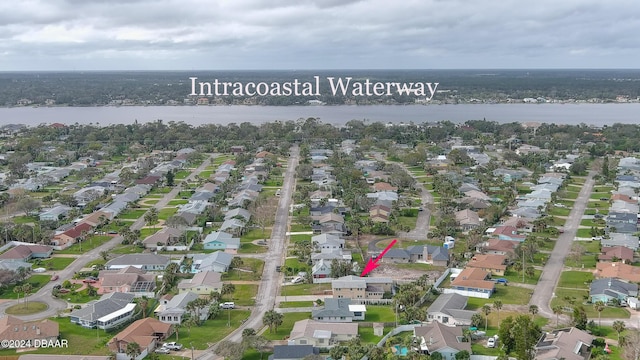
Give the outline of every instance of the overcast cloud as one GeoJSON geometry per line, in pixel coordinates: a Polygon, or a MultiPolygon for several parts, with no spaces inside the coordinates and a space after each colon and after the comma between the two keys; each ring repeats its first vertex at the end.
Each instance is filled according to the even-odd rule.
{"type": "Polygon", "coordinates": [[[299,69],[418,69],[461,68],[638,68],[640,56],[640,8],[636,0],[593,1],[589,0],[410,0],[396,2],[387,0],[88,0],[35,0],[13,1],[2,0],[0,4],[0,70],[176,70],[299,69]]]}

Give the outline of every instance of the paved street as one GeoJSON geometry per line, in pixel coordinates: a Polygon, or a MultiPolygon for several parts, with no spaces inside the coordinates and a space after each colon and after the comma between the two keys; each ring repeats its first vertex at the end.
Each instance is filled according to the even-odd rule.
{"type": "MultiPolygon", "coordinates": [[[[36,314],[16,317],[26,320],[36,320],[56,316],[58,312],[67,308],[67,303],[51,296],[51,292],[55,284],[61,284],[64,280],[72,278],[74,274],[82,269],[89,263],[100,258],[100,253],[112,249],[121,243],[123,239],[122,236],[115,236],[114,238],[103,244],[83,254],[63,270],[56,273],[59,275],[59,280],[49,282],[36,293],[28,297],[29,301],[39,301],[48,304],[49,308],[42,312],[36,314]]],[[[181,189],[181,185],[177,185],[153,206],[159,210],[169,203],[169,201],[176,197],[181,189]]],[[[195,176],[206,168],[210,163],[210,156],[186,178],[191,181],[195,176]]],[[[131,230],[139,230],[145,225],[143,216],[133,223],[131,230]]],[[[0,304],[0,313],[4,314],[5,309],[17,303],[14,299],[0,304]]]]}
{"type": "Polygon", "coordinates": [[[564,261],[570,250],[580,224],[581,219],[587,205],[594,183],[593,177],[595,173],[590,171],[584,185],[580,191],[572,209],[565,223],[564,232],[560,235],[550,256],[544,268],[540,278],[530,300],[529,305],[538,305],[539,314],[551,319],[556,318],[550,307],[550,302],[553,296],[555,288],[564,267],[564,261]]]}
{"type": "MultiPolygon", "coordinates": [[[[276,272],[276,266],[284,264],[284,258],[286,254],[286,233],[288,229],[289,213],[289,209],[293,193],[295,189],[295,171],[299,161],[299,149],[297,145],[291,148],[291,155],[284,178],[280,199],[276,213],[271,238],[268,242],[269,246],[268,252],[264,256],[265,264],[262,276],[256,297],[256,304],[251,314],[246,322],[224,339],[229,341],[240,342],[242,337],[242,331],[246,328],[253,328],[257,331],[262,328],[262,319],[266,311],[273,309],[282,281],[282,277],[280,273],[276,272]]],[[[219,358],[213,352],[215,345],[198,357],[199,360],[207,360],[219,358]]]]}

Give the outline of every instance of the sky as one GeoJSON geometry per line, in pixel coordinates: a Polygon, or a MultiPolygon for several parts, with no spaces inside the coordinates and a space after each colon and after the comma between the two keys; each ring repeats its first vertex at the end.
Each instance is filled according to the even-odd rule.
{"type": "Polygon", "coordinates": [[[275,69],[292,70],[315,69],[431,69],[640,68],[640,4],[635,0],[540,0],[534,1],[512,0],[143,0],[0,0],[0,71],[77,70],[224,70],[275,69]]]}

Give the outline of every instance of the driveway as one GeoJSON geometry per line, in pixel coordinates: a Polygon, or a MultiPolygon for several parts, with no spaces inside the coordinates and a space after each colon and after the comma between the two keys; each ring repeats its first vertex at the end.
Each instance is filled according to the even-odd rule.
{"type": "MultiPolygon", "coordinates": [[[[66,302],[51,296],[53,286],[71,278],[89,263],[100,258],[102,251],[109,251],[121,243],[124,237],[117,235],[107,242],[83,254],[79,257],[63,270],[57,272],[59,279],[48,283],[41,288],[37,293],[33,294],[28,297],[29,301],[38,301],[48,304],[48,310],[32,315],[16,316],[27,321],[47,318],[55,316],[61,311],[69,307],[66,302]]],[[[178,185],[168,193],[153,206],[159,210],[161,209],[180,192],[182,186],[178,185]]],[[[211,157],[209,157],[187,177],[187,180],[191,180],[199,173],[209,166],[211,157]]],[[[140,217],[131,226],[131,230],[140,230],[145,224],[144,217],[140,217]]],[[[17,304],[17,300],[13,300],[0,304],[0,313],[4,314],[6,309],[12,305],[17,304]]]]}

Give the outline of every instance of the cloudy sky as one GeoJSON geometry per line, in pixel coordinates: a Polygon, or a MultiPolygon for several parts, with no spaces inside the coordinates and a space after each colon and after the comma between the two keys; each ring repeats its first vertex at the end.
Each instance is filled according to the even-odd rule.
{"type": "Polygon", "coordinates": [[[637,0],[539,0],[535,1],[511,0],[180,0],[0,0],[0,71],[33,70],[230,70],[253,69],[402,69],[485,68],[640,68],[640,9],[637,0]]]}

